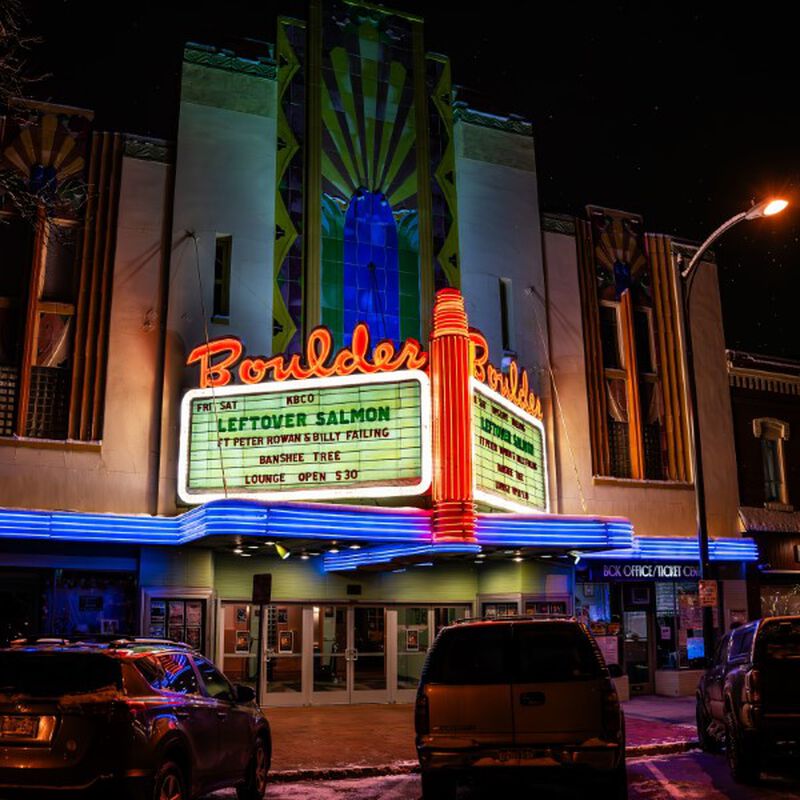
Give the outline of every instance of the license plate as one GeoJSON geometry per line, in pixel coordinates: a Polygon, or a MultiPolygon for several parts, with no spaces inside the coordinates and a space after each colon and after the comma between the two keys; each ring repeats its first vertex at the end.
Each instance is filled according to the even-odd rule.
{"type": "Polygon", "coordinates": [[[497,759],[502,762],[517,761],[534,760],[542,757],[542,752],[529,749],[520,749],[516,750],[502,750],[497,752],[497,759]]]}
{"type": "Polygon", "coordinates": [[[35,716],[0,716],[0,736],[10,738],[36,738],[38,733],[39,721],[39,717],[35,716]]]}

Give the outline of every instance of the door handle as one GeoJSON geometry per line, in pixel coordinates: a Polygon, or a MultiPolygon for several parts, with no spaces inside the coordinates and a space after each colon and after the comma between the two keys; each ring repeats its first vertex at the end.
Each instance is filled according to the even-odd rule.
{"type": "Polygon", "coordinates": [[[545,702],[545,695],[541,692],[527,692],[520,695],[520,704],[524,706],[542,706],[545,702]]]}

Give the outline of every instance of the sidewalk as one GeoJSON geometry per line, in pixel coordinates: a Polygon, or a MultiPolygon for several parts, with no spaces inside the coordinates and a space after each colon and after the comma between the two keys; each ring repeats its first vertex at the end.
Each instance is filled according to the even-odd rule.
{"type": "MultiPolygon", "coordinates": [[[[416,763],[414,744],[413,704],[387,705],[364,705],[287,708],[267,708],[265,712],[271,724],[273,744],[272,772],[274,778],[292,778],[378,774],[410,771],[416,763]]],[[[687,749],[696,738],[694,726],[694,698],[674,698],[640,697],[623,704],[626,716],[627,740],[629,756],[666,749],[687,749]]]]}

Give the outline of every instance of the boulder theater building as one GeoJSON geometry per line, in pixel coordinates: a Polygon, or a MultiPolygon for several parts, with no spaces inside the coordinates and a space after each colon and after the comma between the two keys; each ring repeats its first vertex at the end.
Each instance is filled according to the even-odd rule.
{"type": "MultiPolygon", "coordinates": [[[[421,18],[362,3],[313,0],[306,19],[277,18],[274,45],[247,43],[241,53],[190,43],[184,52],[177,140],[173,143],[95,130],[91,111],[23,102],[3,122],[1,168],[31,186],[46,171],[63,210],[31,228],[6,200],[0,209],[3,269],[0,309],[0,640],[26,635],[134,634],[181,639],[212,656],[235,681],[260,681],[262,701],[272,705],[410,701],[427,650],[440,627],[465,616],[579,614],[635,691],[686,692],[696,654],[696,554],[681,335],[671,267],[680,244],[644,232],[639,217],[591,207],[583,219],[539,215],[531,124],[481,112],[457,98],[447,57],[425,52],[421,18]],[[254,575],[271,575],[271,600],[253,604],[254,575]],[[86,204],[72,202],[83,181],[89,190],[86,204]]],[[[697,357],[709,491],[712,552],[724,578],[717,621],[723,628],[744,589],[742,563],[755,558],[753,542],[738,535],[729,399],[715,274],[711,265],[698,276],[697,357]]]]}

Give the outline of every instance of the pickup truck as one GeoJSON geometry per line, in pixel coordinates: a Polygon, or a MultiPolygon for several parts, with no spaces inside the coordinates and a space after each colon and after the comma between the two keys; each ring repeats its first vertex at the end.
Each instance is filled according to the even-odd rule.
{"type": "Polygon", "coordinates": [[[768,756],[795,755],[800,751],[800,616],[781,616],[753,621],[734,630],[722,638],[716,649],[712,663],[699,682],[697,693],[697,722],[698,736],[702,749],[717,753],[724,745],[731,772],[735,780],[742,783],[753,783],[759,779],[762,765],[768,756]]]}

